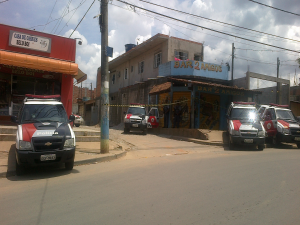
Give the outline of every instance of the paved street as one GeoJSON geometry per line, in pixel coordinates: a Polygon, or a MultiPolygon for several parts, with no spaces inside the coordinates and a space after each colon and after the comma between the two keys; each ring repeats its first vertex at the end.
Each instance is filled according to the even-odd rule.
{"type": "Polygon", "coordinates": [[[163,138],[154,135],[124,134],[120,131],[111,131],[111,136],[118,137],[120,142],[124,141],[135,144],[125,157],[109,162],[88,165],[78,166],[70,173],[56,169],[46,169],[35,171],[20,177],[15,176],[0,179],[0,215],[2,224],[231,224],[300,224],[299,208],[300,204],[300,163],[300,151],[294,147],[287,145],[277,149],[268,148],[263,151],[248,149],[229,151],[220,147],[208,146],[163,138]]]}

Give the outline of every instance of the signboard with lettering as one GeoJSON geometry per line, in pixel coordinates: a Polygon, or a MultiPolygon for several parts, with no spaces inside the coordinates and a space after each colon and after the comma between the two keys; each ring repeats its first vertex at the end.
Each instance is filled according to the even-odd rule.
{"type": "Polygon", "coordinates": [[[199,61],[189,60],[183,60],[181,61],[173,61],[163,64],[159,66],[159,76],[169,76],[186,75],[199,76],[209,78],[219,79],[224,80],[228,80],[228,67],[226,66],[209,63],[199,61]]]}
{"type": "Polygon", "coordinates": [[[42,37],[23,33],[11,30],[10,31],[9,42],[9,46],[19,47],[22,48],[39,51],[50,53],[51,51],[51,38],[42,37]]]}
{"type": "Polygon", "coordinates": [[[243,96],[245,95],[245,91],[240,90],[228,89],[216,87],[203,86],[199,85],[197,89],[199,91],[207,93],[222,95],[230,95],[239,96],[243,96]]]}

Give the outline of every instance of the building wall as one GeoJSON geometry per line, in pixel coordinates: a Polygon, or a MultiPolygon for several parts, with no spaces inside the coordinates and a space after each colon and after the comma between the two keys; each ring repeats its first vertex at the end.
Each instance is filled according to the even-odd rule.
{"type": "MultiPolygon", "coordinates": [[[[257,96],[257,103],[259,104],[263,104],[276,103],[276,91],[277,87],[275,86],[272,87],[257,89],[256,90],[262,91],[262,94],[257,96]]],[[[281,104],[285,105],[289,105],[289,92],[288,85],[282,85],[282,90],[281,97],[282,101],[281,104]]]]}

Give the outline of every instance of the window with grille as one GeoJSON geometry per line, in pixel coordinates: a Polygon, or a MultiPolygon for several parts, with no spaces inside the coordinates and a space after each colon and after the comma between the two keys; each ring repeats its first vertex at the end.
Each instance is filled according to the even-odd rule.
{"type": "Polygon", "coordinates": [[[144,61],[143,61],[139,63],[138,64],[138,72],[139,74],[144,72],[144,61]]]}
{"type": "Polygon", "coordinates": [[[161,58],[162,53],[161,52],[159,53],[154,55],[154,68],[156,68],[160,65],[162,61],[161,62],[162,58],[161,60],[162,56],[161,58]]]}
{"type": "Polygon", "coordinates": [[[124,79],[128,79],[128,69],[127,67],[124,71],[124,79]]]}
{"type": "Polygon", "coordinates": [[[194,54],[194,60],[197,61],[203,61],[201,55],[202,54],[194,54]]]}
{"type": "Polygon", "coordinates": [[[175,50],[175,58],[182,60],[187,60],[188,58],[188,52],[183,51],[179,51],[175,50]]]}

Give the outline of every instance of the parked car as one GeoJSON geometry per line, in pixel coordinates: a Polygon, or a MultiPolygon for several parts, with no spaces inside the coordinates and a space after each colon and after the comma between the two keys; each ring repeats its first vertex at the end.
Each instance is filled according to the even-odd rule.
{"type": "Polygon", "coordinates": [[[36,95],[26,95],[18,117],[12,116],[11,121],[19,125],[17,126],[16,141],[16,171],[17,175],[23,174],[25,166],[38,166],[55,164],[60,163],[64,163],[67,170],[72,170],[73,168],[75,155],[75,135],[69,123],[74,121],[74,116],[70,115],[69,120],[59,95],[44,96],[36,95]]]}
{"type": "Polygon", "coordinates": [[[292,143],[296,143],[298,148],[300,148],[300,122],[293,114],[288,105],[281,105],[271,103],[267,105],[262,105],[259,109],[259,113],[263,121],[264,126],[267,134],[268,139],[271,139],[273,144],[277,145],[281,142],[292,143]]]}
{"type": "Polygon", "coordinates": [[[73,114],[75,118],[74,123],[75,126],[78,127],[79,127],[79,126],[84,124],[84,119],[79,115],[73,114]]]}
{"type": "Polygon", "coordinates": [[[258,150],[263,150],[265,142],[265,130],[257,112],[255,105],[255,103],[247,102],[232,102],[228,109],[227,116],[227,123],[229,138],[229,148],[234,150],[235,145],[249,145],[258,146],[258,150]]]}

